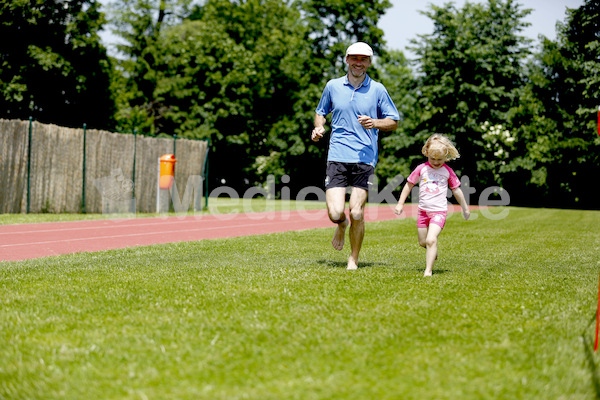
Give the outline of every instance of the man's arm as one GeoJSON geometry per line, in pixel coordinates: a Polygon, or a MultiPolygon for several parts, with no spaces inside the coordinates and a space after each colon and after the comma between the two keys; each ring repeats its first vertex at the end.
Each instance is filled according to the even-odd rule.
{"type": "Polygon", "coordinates": [[[398,125],[398,121],[388,118],[378,119],[374,119],[368,116],[360,115],[358,118],[358,122],[366,129],[377,129],[381,131],[392,131],[397,129],[398,125]]]}
{"type": "Polygon", "coordinates": [[[319,114],[315,114],[314,123],[314,128],[311,135],[311,139],[316,142],[317,142],[323,137],[325,130],[324,126],[326,122],[326,117],[319,114]]]}
{"type": "Polygon", "coordinates": [[[374,120],[374,127],[379,130],[384,131],[393,131],[397,129],[398,125],[398,121],[388,118],[383,118],[385,119],[380,119],[374,120]]]}

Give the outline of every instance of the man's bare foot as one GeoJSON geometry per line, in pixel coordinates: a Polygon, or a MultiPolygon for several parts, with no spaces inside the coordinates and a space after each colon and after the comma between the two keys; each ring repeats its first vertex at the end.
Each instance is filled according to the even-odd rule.
{"type": "Polygon", "coordinates": [[[347,270],[357,270],[358,266],[357,263],[351,255],[348,260],[347,270]]]}
{"type": "Polygon", "coordinates": [[[336,230],[335,230],[332,242],[333,248],[337,250],[342,250],[344,246],[345,238],[345,232],[347,225],[348,227],[348,222],[349,221],[345,220],[344,221],[338,224],[336,230]]]}

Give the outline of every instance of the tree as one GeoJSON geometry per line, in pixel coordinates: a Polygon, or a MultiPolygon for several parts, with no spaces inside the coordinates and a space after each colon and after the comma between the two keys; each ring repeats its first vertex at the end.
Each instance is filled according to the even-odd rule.
{"type": "Polygon", "coordinates": [[[530,65],[529,81],[523,96],[526,100],[510,114],[511,122],[520,139],[522,158],[513,163],[514,174],[520,174],[522,180],[529,184],[522,189],[529,199],[545,198],[545,204],[550,206],[598,208],[598,203],[590,196],[586,195],[586,189],[600,173],[600,140],[596,132],[596,118],[600,94],[600,2],[588,0],[579,9],[568,9],[566,21],[558,26],[557,41],[543,39],[541,51],[530,65]]]}
{"type": "Polygon", "coordinates": [[[105,48],[101,45],[98,33],[104,22],[104,15],[99,12],[96,0],[49,0],[0,0],[0,34],[2,41],[0,55],[0,115],[7,118],[26,119],[30,117],[47,122],[70,126],[86,123],[93,127],[106,128],[111,126],[114,104],[109,89],[109,78],[111,67],[105,48]]]}
{"type": "Polygon", "coordinates": [[[179,136],[211,139],[211,170],[214,176],[235,187],[264,182],[268,174],[282,175],[287,172],[286,163],[305,152],[304,142],[294,117],[296,113],[295,107],[304,84],[308,81],[304,67],[310,63],[310,49],[304,41],[304,28],[298,22],[301,14],[280,0],[250,0],[237,3],[221,0],[209,0],[191,13],[188,21],[164,31],[156,43],[156,89],[153,95],[155,100],[166,106],[164,114],[165,125],[179,136]]]}
{"type": "Polygon", "coordinates": [[[323,74],[330,78],[336,77],[346,69],[343,60],[343,56],[348,45],[356,41],[362,41],[370,44],[376,54],[381,55],[385,54],[385,43],[383,39],[383,32],[378,26],[379,19],[391,5],[390,0],[348,0],[344,1],[334,0],[296,0],[297,7],[302,11],[304,20],[309,32],[307,39],[312,43],[315,59],[324,62],[321,66],[323,74]]]}
{"type": "MultiPolygon", "coordinates": [[[[121,73],[119,79],[125,89],[119,99],[118,121],[121,127],[129,130],[135,127],[155,133],[198,138],[211,138],[211,175],[237,188],[258,183],[264,183],[268,174],[293,174],[292,186],[321,185],[325,150],[323,146],[307,146],[315,108],[332,68],[328,66],[331,60],[319,58],[312,39],[316,30],[311,24],[312,20],[299,10],[298,3],[282,0],[208,0],[189,9],[185,1],[120,0],[112,3],[111,13],[116,17],[116,31],[128,44],[120,48],[124,57],[120,62],[121,73]],[[160,21],[160,15],[171,16],[160,21]]],[[[344,22],[342,51],[335,51],[337,60],[341,61],[348,40],[358,40],[357,34],[370,36],[359,38],[382,46],[381,31],[376,28],[378,13],[367,12],[364,3],[354,2],[352,7],[337,7],[344,22]],[[362,27],[364,13],[374,23],[372,28],[362,27]]],[[[389,1],[371,2],[378,10],[389,1]]]]}
{"type": "Polygon", "coordinates": [[[135,129],[153,134],[163,133],[167,131],[164,125],[164,114],[169,107],[157,100],[154,96],[157,85],[157,76],[156,61],[161,55],[160,48],[156,46],[162,31],[170,27],[179,25],[191,13],[190,6],[192,0],[117,0],[109,2],[108,7],[113,33],[124,41],[116,46],[121,56],[115,60],[116,65],[112,87],[118,94],[116,119],[120,130],[131,130],[135,129]]]}
{"type": "Polygon", "coordinates": [[[457,10],[451,3],[442,7],[432,6],[424,14],[434,21],[434,30],[432,34],[420,35],[418,40],[413,40],[414,50],[417,57],[417,78],[416,95],[418,100],[412,113],[406,116],[408,128],[395,143],[396,154],[400,157],[410,157],[419,154],[423,143],[430,134],[438,132],[447,134],[454,139],[460,152],[465,156],[452,163],[459,173],[467,176],[481,187],[498,183],[494,172],[501,163],[484,138],[487,126],[505,126],[508,111],[519,103],[519,90],[523,85],[523,62],[529,54],[529,41],[519,34],[528,24],[522,21],[531,10],[522,10],[518,4],[511,0],[489,0],[486,4],[466,3],[462,9],[457,10]]]}
{"type": "Polygon", "coordinates": [[[406,132],[413,132],[416,128],[415,123],[416,119],[409,117],[417,112],[416,85],[417,81],[409,62],[401,51],[389,51],[382,59],[378,60],[378,69],[381,82],[384,84],[398,109],[400,116],[398,129],[393,132],[380,132],[380,144],[381,150],[376,172],[380,180],[380,186],[384,185],[391,179],[398,175],[406,177],[410,174],[413,161],[421,158],[420,154],[407,155],[401,158],[397,156],[402,150],[411,147],[415,142],[414,136],[407,135],[406,132]]]}

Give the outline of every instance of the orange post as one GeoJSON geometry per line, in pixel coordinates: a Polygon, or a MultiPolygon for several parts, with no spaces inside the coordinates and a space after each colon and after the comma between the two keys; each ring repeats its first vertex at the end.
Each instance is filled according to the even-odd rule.
{"type": "Polygon", "coordinates": [[[164,154],[160,159],[160,164],[159,187],[161,189],[169,189],[172,187],[174,179],[174,173],[176,160],[174,154],[164,154]]]}

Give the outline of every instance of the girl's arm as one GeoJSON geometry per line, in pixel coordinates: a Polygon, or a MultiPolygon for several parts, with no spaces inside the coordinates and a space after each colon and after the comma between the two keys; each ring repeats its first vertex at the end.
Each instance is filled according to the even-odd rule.
{"type": "Polygon", "coordinates": [[[400,198],[397,205],[396,206],[394,211],[396,215],[401,215],[403,211],[404,204],[413,187],[414,187],[414,184],[407,182],[404,187],[401,193],[400,198]]]}
{"type": "Polygon", "coordinates": [[[470,216],[470,212],[469,207],[466,201],[463,193],[461,189],[457,188],[452,190],[452,192],[454,196],[455,197],[462,208],[463,217],[467,220],[468,220],[470,216]]]}

